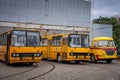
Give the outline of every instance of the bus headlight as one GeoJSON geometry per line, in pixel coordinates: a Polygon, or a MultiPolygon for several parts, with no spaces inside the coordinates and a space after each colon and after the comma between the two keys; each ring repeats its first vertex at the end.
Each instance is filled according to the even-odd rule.
{"type": "Polygon", "coordinates": [[[40,53],[36,53],[35,52],[34,57],[39,57],[40,55],[40,53]]]}
{"type": "Polygon", "coordinates": [[[16,57],[19,57],[19,54],[16,54],[16,57]]]}
{"type": "Polygon", "coordinates": [[[37,55],[38,56],[40,56],[39,52],[37,55]]]}
{"type": "Polygon", "coordinates": [[[37,55],[35,52],[34,56],[36,57],[37,55]]]}
{"type": "Polygon", "coordinates": [[[17,54],[13,53],[12,56],[15,57],[16,55],[17,54]]]}
{"type": "Polygon", "coordinates": [[[89,56],[90,56],[89,52],[88,55],[89,56]]]}
{"type": "Polygon", "coordinates": [[[18,53],[14,53],[13,52],[12,57],[19,57],[19,54],[18,53]]]}

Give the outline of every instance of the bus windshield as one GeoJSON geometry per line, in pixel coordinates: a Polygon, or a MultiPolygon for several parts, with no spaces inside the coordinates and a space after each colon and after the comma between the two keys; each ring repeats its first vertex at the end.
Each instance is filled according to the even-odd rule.
{"type": "Polygon", "coordinates": [[[99,47],[115,47],[114,41],[112,40],[101,40],[103,41],[99,41],[99,47]]]}
{"type": "Polygon", "coordinates": [[[88,41],[89,41],[88,35],[76,34],[73,35],[73,34],[69,36],[70,40],[69,41],[69,46],[72,47],[88,47],[89,43],[88,41]]]}
{"type": "Polygon", "coordinates": [[[12,34],[12,43],[11,41],[13,47],[14,46],[39,46],[40,42],[39,37],[39,32],[34,32],[30,31],[32,32],[28,31],[13,31],[12,34]]]}

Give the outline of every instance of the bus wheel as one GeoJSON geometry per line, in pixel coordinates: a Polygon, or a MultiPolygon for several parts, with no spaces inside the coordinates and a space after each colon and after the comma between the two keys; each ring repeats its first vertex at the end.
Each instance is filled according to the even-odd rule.
{"type": "Polygon", "coordinates": [[[76,64],[79,64],[81,62],[79,61],[75,61],[76,64]]]}
{"type": "Polygon", "coordinates": [[[92,54],[90,57],[90,62],[94,63],[98,61],[96,60],[94,55],[92,54]]]}
{"type": "Polygon", "coordinates": [[[59,54],[57,57],[57,60],[60,64],[61,62],[61,56],[59,54]]]}
{"type": "Polygon", "coordinates": [[[112,61],[112,59],[110,59],[106,60],[107,63],[111,63],[112,61]]]}

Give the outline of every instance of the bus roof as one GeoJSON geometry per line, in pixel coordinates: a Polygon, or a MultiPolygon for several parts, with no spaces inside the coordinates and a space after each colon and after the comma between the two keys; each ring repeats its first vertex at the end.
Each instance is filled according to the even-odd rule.
{"type": "MultiPolygon", "coordinates": [[[[71,34],[82,34],[84,33],[64,33],[60,34],[55,34],[43,36],[41,37],[44,38],[52,36],[54,37],[55,36],[63,36],[71,34]]],[[[84,34],[86,35],[87,35],[89,34],[84,34]]]]}
{"type": "Polygon", "coordinates": [[[20,31],[24,30],[29,31],[38,31],[39,33],[39,30],[29,29],[16,28],[14,29],[9,29],[6,31],[2,33],[0,33],[0,35],[3,34],[8,33],[15,30],[20,30],[20,31]]]}
{"type": "Polygon", "coordinates": [[[96,37],[91,40],[113,40],[113,38],[109,37],[96,37]]]}
{"type": "Polygon", "coordinates": [[[63,34],[55,34],[44,36],[41,37],[43,38],[51,38],[55,36],[62,36],[69,35],[71,33],[67,33],[63,34]]]}

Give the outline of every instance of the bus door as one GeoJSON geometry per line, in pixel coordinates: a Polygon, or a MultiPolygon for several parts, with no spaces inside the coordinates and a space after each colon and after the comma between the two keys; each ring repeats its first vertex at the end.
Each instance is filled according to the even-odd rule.
{"type": "Polygon", "coordinates": [[[62,49],[62,57],[63,59],[67,59],[67,50],[68,42],[67,38],[63,38],[62,49]]]}
{"type": "Polygon", "coordinates": [[[51,59],[51,55],[52,57],[51,52],[51,41],[53,40],[49,39],[48,40],[48,44],[47,51],[48,55],[47,53],[48,59],[51,59]]]}

